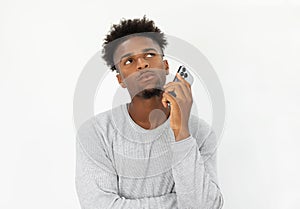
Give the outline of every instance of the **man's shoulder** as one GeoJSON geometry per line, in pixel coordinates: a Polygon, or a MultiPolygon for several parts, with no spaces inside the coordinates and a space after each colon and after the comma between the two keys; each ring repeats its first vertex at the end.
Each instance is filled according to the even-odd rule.
{"type": "Polygon", "coordinates": [[[102,112],[97,114],[82,123],[77,132],[76,139],[78,143],[85,151],[91,157],[95,160],[100,162],[99,155],[103,150],[111,150],[111,144],[113,140],[114,133],[116,130],[114,120],[114,112],[120,111],[121,106],[102,112]]]}
{"type": "Polygon", "coordinates": [[[84,122],[82,124],[79,128],[76,135],[83,136],[86,138],[95,138],[104,137],[110,133],[108,132],[114,131],[115,129],[115,120],[117,120],[117,117],[121,117],[120,115],[122,111],[122,105],[116,107],[97,114],[91,117],[84,122]]]}

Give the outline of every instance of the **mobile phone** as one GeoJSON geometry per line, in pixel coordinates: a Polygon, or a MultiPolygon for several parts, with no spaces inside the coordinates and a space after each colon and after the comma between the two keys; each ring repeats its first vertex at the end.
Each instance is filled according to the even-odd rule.
{"type": "MultiPolygon", "coordinates": [[[[185,66],[181,65],[178,70],[177,73],[179,73],[181,77],[182,77],[189,83],[190,83],[191,86],[194,80],[193,77],[189,71],[185,66]]],[[[175,74],[175,78],[174,76],[173,82],[179,82],[178,78],[177,78],[175,74]]]]}
{"type": "MultiPolygon", "coordinates": [[[[189,71],[185,66],[181,65],[177,71],[177,73],[179,73],[181,77],[182,77],[189,83],[190,83],[191,86],[194,80],[193,77],[189,71]]],[[[180,82],[180,81],[176,76],[176,74],[173,80],[173,82],[180,82]]],[[[169,92],[172,96],[176,97],[176,96],[175,92],[169,92]]]]}

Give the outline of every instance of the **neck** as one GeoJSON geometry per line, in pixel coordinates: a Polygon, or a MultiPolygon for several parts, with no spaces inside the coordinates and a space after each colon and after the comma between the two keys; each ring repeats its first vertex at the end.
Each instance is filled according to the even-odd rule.
{"type": "Polygon", "coordinates": [[[158,96],[154,96],[150,98],[146,99],[142,97],[138,96],[133,97],[131,102],[129,105],[128,110],[129,114],[135,123],[144,128],[145,129],[153,129],[164,123],[167,119],[169,115],[170,112],[168,108],[164,108],[161,101],[162,100],[162,96],[160,95],[158,96]]]}

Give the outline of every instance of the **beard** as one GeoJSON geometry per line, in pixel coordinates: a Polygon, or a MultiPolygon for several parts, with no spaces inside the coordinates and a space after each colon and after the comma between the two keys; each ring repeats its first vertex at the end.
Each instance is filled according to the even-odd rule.
{"type": "Polygon", "coordinates": [[[166,76],[165,71],[156,69],[146,69],[146,70],[134,73],[127,77],[126,78],[123,82],[126,83],[127,89],[132,99],[136,96],[143,99],[149,99],[153,98],[157,96],[161,96],[163,91],[163,85],[165,84],[166,80],[166,76]],[[147,76],[152,76],[154,77],[148,80],[147,81],[147,76]],[[146,80],[142,80],[145,79],[146,77],[146,80]]]}
{"type": "Polygon", "coordinates": [[[146,89],[141,92],[140,95],[143,99],[148,99],[152,98],[156,96],[160,96],[161,95],[163,91],[162,89],[153,88],[151,89],[146,89]]]}

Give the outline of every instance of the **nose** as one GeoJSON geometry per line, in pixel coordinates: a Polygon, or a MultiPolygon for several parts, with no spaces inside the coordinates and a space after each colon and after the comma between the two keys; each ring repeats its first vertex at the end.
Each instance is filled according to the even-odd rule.
{"type": "Polygon", "coordinates": [[[137,64],[137,69],[140,70],[145,69],[143,68],[148,68],[149,67],[149,63],[144,58],[140,57],[139,59],[138,57],[137,64]]]}

